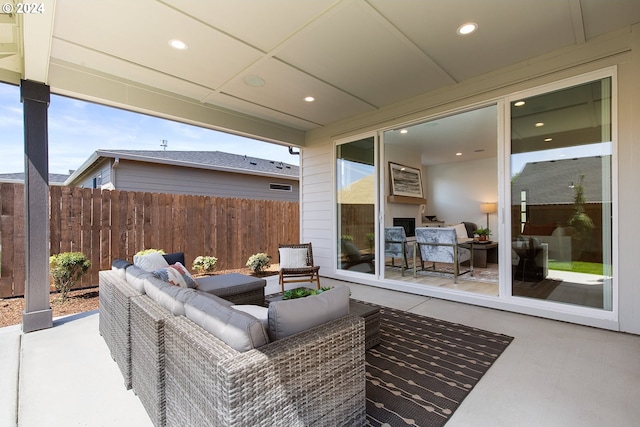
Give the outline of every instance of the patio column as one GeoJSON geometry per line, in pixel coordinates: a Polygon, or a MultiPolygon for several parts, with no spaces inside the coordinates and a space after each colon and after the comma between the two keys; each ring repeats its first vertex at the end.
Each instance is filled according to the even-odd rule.
{"type": "Polygon", "coordinates": [[[49,196],[48,173],[48,120],[47,111],[50,99],[50,89],[48,85],[33,81],[21,80],[21,100],[23,104],[25,141],[25,260],[25,307],[22,317],[22,331],[29,332],[52,327],[52,311],[49,301],[49,196]]]}

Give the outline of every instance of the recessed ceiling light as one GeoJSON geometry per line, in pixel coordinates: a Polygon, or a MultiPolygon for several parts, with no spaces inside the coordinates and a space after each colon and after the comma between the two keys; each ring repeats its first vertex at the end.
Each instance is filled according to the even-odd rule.
{"type": "Polygon", "coordinates": [[[312,102],[315,101],[315,98],[311,96],[308,96],[304,98],[304,101],[308,102],[312,102]]]}
{"type": "Polygon", "coordinates": [[[408,133],[408,130],[407,129],[404,129],[400,130],[401,135],[402,134],[404,134],[408,133]]]}
{"type": "Polygon", "coordinates": [[[260,87],[264,85],[265,84],[265,80],[258,76],[254,75],[251,75],[244,78],[244,82],[248,85],[254,87],[260,87]]]}
{"type": "Polygon", "coordinates": [[[456,156],[460,156],[463,154],[461,152],[457,152],[456,155],[456,156]]]}
{"type": "Polygon", "coordinates": [[[544,123],[542,122],[537,122],[536,124],[535,122],[535,127],[543,127],[544,125],[544,123]]]}
{"type": "Polygon", "coordinates": [[[474,23],[470,22],[472,23],[466,23],[457,28],[457,34],[462,35],[467,35],[472,33],[476,31],[478,27],[478,24],[474,23]]]}
{"type": "Polygon", "coordinates": [[[550,142],[554,139],[549,137],[547,138],[545,138],[544,141],[546,142],[550,142]]]}
{"type": "Polygon", "coordinates": [[[176,39],[172,39],[168,42],[171,47],[172,47],[179,50],[186,50],[188,47],[188,45],[184,42],[180,40],[176,39]]]}
{"type": "Polygon", "coordinates": [[[514,103],[514,106],[518,107],[523,106],[525,105],[525,101],[518,101],[514,103]]]}

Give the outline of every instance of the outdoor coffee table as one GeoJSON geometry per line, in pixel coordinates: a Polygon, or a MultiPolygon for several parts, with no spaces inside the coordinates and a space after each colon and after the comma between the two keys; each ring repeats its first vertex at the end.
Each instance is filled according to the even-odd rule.
{"type": "MultiPolygon", "coordinates": [[[[363,318],[365,322],[365,349],[367,350],[380,343],[380,312],[379,307],[366,304],[350,299],[350,314],[363,318]]],[[[272,302],[282,300],[282,294],[274,294],[265,297],[265,303],[267,306],[272,302]]]]}
{"type": "Polygon", "coordinates": [[[364,318],[365,322],[365,349],[367,350],[380,343],[380,311],[379,307],[366,304],[350,299],[350,314],[352,314],[364,318]]]}

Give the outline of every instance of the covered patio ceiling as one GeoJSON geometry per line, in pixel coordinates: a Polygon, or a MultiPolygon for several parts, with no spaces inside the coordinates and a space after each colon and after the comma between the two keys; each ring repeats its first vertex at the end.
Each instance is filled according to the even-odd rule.
{"type": "Polygon", "coordinates": [[[52,92],[239,133],[249,134],[277,142],[302,146],[307,131],[373,111],[425,93],[456,84],[514,64],[572,47],[640,21],[640,2],[633,0],[458,0],[454,1],[364,0],[222,0],[206,2],[198,0],[121,0],[99,1],[73,0],[42,0],[43,10],[28,14],[0,13],[0,81],[18,83],[21,78],[49,84],[52,92]],[[477,23],[478,31],[464,37],[455,30],[467,21],[477,23]],[[181,40],[188,48],[179,51],[169,45],[170,40],[181,40]],[[304,102],[306,96],[314,96],[315,102],[304,102]]]}

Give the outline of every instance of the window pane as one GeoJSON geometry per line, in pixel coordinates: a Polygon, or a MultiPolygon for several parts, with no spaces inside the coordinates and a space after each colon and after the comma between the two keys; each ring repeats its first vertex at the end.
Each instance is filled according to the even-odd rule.
{"type": "Polygon", "coordinates": [[[611,80],[609,78],[525,99],[523,106],[511,105],[512,135],[511,147],[512,207],[512,233],[513,295],[611,310],[611,156],[612,152],[611,131],[611,80]]]}
{"type": "Polygon", "coordinates": [[[337,193],[337,224],[339,248],[338,255],[338,269],[374,274],[375,246],[375,167],[374,137],[364,139],[337,146],[337,167],[336,171],[337,193]]]}

